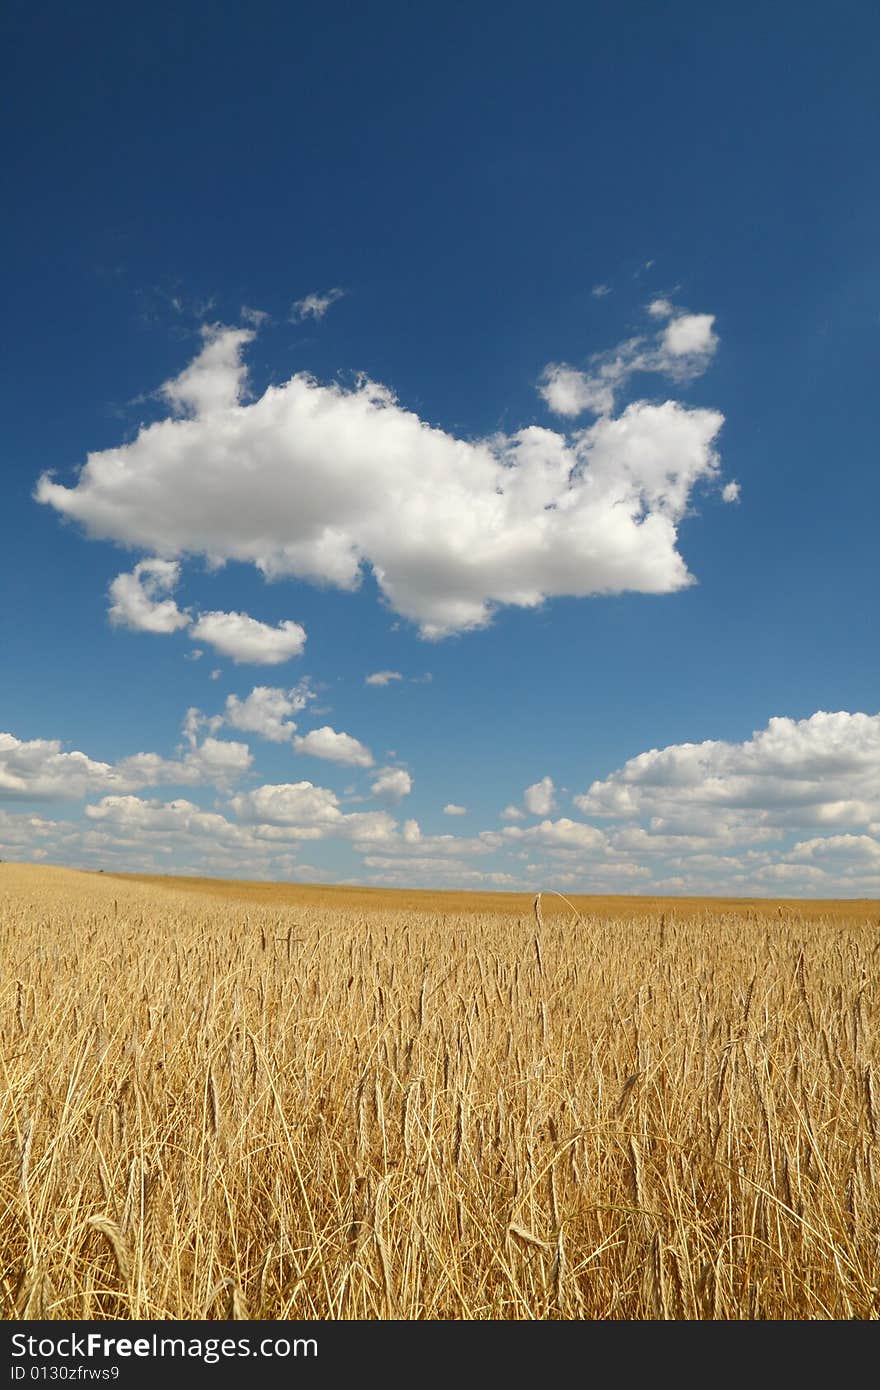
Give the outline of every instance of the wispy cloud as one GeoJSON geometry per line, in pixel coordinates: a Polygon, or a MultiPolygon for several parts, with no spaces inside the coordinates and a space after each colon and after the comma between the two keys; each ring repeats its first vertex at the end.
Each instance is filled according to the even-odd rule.
{"type": "Polygon", "coordinates": [[[383,670],[368,674],[365,678],[365,684],[370,686],[383,687],[395,682],[404,680],[402,673],[392,670],[383,670]]]}
{"type": "Polygon", "coordinates": [[[655,373],[680,383],[692,380],[706,370],[718,347],[718,339],[714,331],[715,315],[694,314],[676,308],[666,299],[656,299],[646,307],[654,320],[667,319],[667,323],[650,337],[639,336],[626,340],[613,349],[593,355],[586,370],[563,363],[550,363],[544,368],[537,389],[552,412],[572,419],[586,412],[608,417],[615,408],[617,395],[635,373],[655,373]]]}
{"type": "Polygon", "coordinates": [[[319,321],[324,317],[330,307],[345,295],[345,291],[337,287],[322,293],[313,292],[294,302],[291,307],[290,318],[292,322],[302,322],[308,319],[319,321]]]}

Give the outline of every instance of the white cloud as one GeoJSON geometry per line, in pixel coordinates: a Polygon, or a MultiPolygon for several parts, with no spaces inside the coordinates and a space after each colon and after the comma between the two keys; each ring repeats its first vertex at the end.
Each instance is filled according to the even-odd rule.
{"type": "Polygon", "coordinates": [[[171,832],[197,832],[225,838],[236,838],[236,828],[221,815],[204,811],[193,803],[182,798],[165,804],[156,800],[147,801],[132,795],[107,795],[96,804],[86,806],[86,816],[93,822],[109,822],[124,833],[145,832],[167,834],[171,832]]]}
{"type": "Polygon", "coordinates": [[[722,490],[722,498],[725,503],[735,503],[740,500],[741,488],[739,483],[732,480],[725,485],[722,490]]]}
{"type": "Polygon", "coordinates": [[[517,805],[510,804],[504,808],[501,814],[501,818],[505,820],[515,821],[524,819],[524,813],[517,805]]]}
{"type": "Polygon", "coordinates": [[[268,784],[235,796],[230,801],[230,807],[242,822],[298,830],[301,838],[322,838],[327,835],[341,836],[367,844],[392,839],[396,832],[396,822],[388,813],[379,811],[346,814],[340,810],[337,796],[331,790],[317,786],[307,780],[293,784],[268,784]]]}
{"type": "MultiPolygon", "coordinates": [[[[164,389],[167,401],[194,418],[168,418],[143,427],[133,442],[90,455],[71,488],[43,476],[34,495],[98,536],[172,560],[188,555],[253,563],[268,577],[290,576],[353,590],[368,564],[387,602],[430,638],[484,626],[500,604],[531,608],[556,595],[582,596],[624,592],[669,593],[691,582],[677,545],[677,524],[688,511],[694,486],[718,473],[713,445],[723,420],[719,413],[675,404],[632,403],[616,420],[606,416],[571,437],[538,426],[476,442],[455,438],[402,408],[387,389],[365,379],[350,391],[300,375],[244,404],[245,378],[239,354],[253,335],[250,330],[212,330],[200,357],[164,389]]],[[[212,643],[235,660],[280,661],[300,652],[306,635],[295,623],[270,630],[241,614],[204,614],[191,632],[194,640],[212,643]]],[[[691,358],[665,355],[681,378],[695,366],[691,358]]],[[[603,383],[606,362],[592,374],[603,383]]]]}
{"type": "Polygon", "coordinates": [[[516,877],[503,871],[479,871],[461,860],[438,858],[428,855],[412,856],[403,860],[368,853],[364,859],[364,866],[381,870],[371,881],[385,886],[408,887],[440,886],[449,888],[472,887],[478,889],[498,888],[507,889],[523,886],[516,877]]]}
{"type": "Polygon", "coordinates": [[[603,298],[612,293],[611,287],[603,283],[598,283],[592,287],[591,293],[594,298],[603,298]]]}
{"type": "Polygon", "coordinates": [[[0,810],[0,857],[4,857],[12,851],[18,857],[28,852],[45,858],[45,851],[38,847],[34,850],[34,841],[53,836],[57,828],[57,823],[36,815],[28,814],[12,813],[0,810]]]}
{"type": "Polygon", "coordinates": [[[292,784],[267,784],[246,793],[240,793],[231,799],[230,804],[236,815],[244,822],[263,822],[276,825],[327,825],[340,822],[343,813],[339,809],[337,796],[331,790],[317,786],[307,780],[292,784]]]}
{"type": "Polygon", "coordinates": [[[165,382],[159,392],[176,414],[205,417],[226,411],[237,406],[245,391],[248,371],[241,360],[242,349],[255,338],[254,331],[211,325],[201,329],[204,345],[200,353],[177,377],[165,382]]]}
{"type": "Polygon", "coordinates": [[[295,735],[294,746],[297,752],[348,766],[369,767],[373,765],[374,759],[369,749],[349,734],[336,731],[329,726],[323,726],[303,736],[295,735]]]}
{"type": "Polygon", "coordinates": [[[306,639],[305,630],[297,623],[287,620],[273,627],[242,613],[216,611],[200,614],[191,631],[192,639],[206,643],[238,664],[275,665],[283,663],[302,653],[306,639]]]}
{"type": "Polygon", "coordinates": [[[539,845],[547,848],[597,851],[606,849],[607,841],[604,833],[592,826],[563,817],[555,821],[545,819],[537,825],[526,828],[511,825],[500,832],[504,838],[531,845],[539,845]]]}
{"type": "Polygon", "coordinates": [[[865,834],[842,834],[814,838],[796,843],[786,857],[794,863],[818,860],[830,863],[837,869],[845,868],[880,870],[880,838],[865,834]]]}
{"type": "Polygon", "coordinates": [[[541,395],[552,412],[565,417],[574,417],[588,411],[601,415],[609,414],[614,408],[615,378],[604,380],[601,367],[593,377],[565,364],[550,364],[544,371],[539,389],[541,395]]]}
{"type": "Polygon", "coordinates": [[[452,834],[434,835],[424,835],[418,821],[412,818],[404,821],[400,834],[390,838],[383,848],[385,854],[411,859],[413,854],[434,856],[439,858],[484,856],[489,854],[503,843],[494,832],[485,832],[479,836],[461,837],[452,834]]]}
{"type": "Polygon", "coordinates": [[[124,784],[134,788],[167,784],[195,785],[206,784],[225,786],[247,772],[253,760],[247,744],[228,740],[220,740],[210,736],[186,752],[181,760],[167,759],[153,753],[139,753],[121,760],[115,767],[124,784]]]}
{"type": "Polygon", "coordinates": [[[251,756],[246,744],[209,738],[191,748],[182,759],[168,759],[151,752],[136,753],[113,764],[94,760],[79,750],[64,752],[60,741],[41,739],[22,741],[8,733],[0,733],[0,798],[28,798],[73,799],[109,790],[127,791],[154,785],[193,785],[209,783],[224,785],[249,769],[251,756]]]}
{"type": "Polygon", "coordinates": [[[385,798],[396,804],[411,792],[413,784],[411,776],[406,770],[399,768],[383,768],[371,784],[371,791],[374,796],[385,798]]]}
{"type": "Polygon", "coordinates": [[[468,812],[468,808],[464,806],[453,803],[447,803],[443,808],[443,814],[454,817],[465,816],[468,812]]]}
{"type": "Polygon", "coordinates": [[[551,411],[562,416],[574,417],[588,411],[601,415],[610,414],[614,407],[616,395],[636,373],[656,373],[681,383],[690,380],[704,372],[718,347],[718,340],[713,330],[715,315],[691,314],[675,309],[666,300],[658,299],[648,305],[648,312],[656,318],[672,315],[670,322],[650,339],[640,336],[625,341],[612,350],[594,355],[586,372],[564,363],[549,363],[540,377],[538,389],[551,411]]]}
{"type": "Polygon", "coordinates": [[[158,559],[145,559],[137,564],[132,572],[119,574],[109,585],[110,606],[108,614],[112,624],[133,630],[167,635],[190,625],[190,615],[180,611],[172,598],[161,596],[170,594],[179,582],[180,565],[173,561],[158,559]]]}
{"type": "Polygon", "coordinates": [[[664,352],[674,358],[687,358],[697,360],[707,360],[713,355],[717,345],[717,339],[713,331],[715,316],[706,314],[692,314],[678,316],[670,322],[664,332],[662,341],[664,352]]]}
{"type": "Polygon", "coordinates": [[[523,803],[530,814],[541,816],[547,816],[555,807],[555,789],[554,782],[548,775],[538,782],[528,787],[523,794],[523,803]]]}
{"type": "Polygon", "coordinates": [[[384,670],[368,674],[365,678],[365,685],[384,687],[392,682],[404,680],[402,674],[399,672],[391,670],[384,670]]]}
{"type": "Polygon", "coordinates": [[[94,789],[103,788],[120,778],[111,764],[95,761],[80,751],[63,752],[60,740],[39,739],[22,742],[10,733],[0,733],[0,796],[58,797],[63,798],[82,796],[94,789]]]}
{"type": "Polygon", "coordinates": [[[256,685],[244,699],[232,694],[227,697],[223,722],[232,727],[255,734],[271,742],[285,742],[292,738],[297,726],[293,716],[303,710],[314,696],[305,681],[288,690],[256,685]]]}
{"type": "Polygon", "coordinates": [[[718,741],[672,745],[637,755],[605,780],[594,782],[586,793],[574,798],[576,805],[587,815],[647,821],[652,834],[740,838],[766,837],[768,831],[815,826],[834,831],[867,826],[880,817],[880,715],[820,711],[806,719],[772,718],[766,727],[741,744],[718,741]]]}
{"type": "Polygon", "coordinates": [[[339,288],[333,288],[323,293],[311,293],[294,303],[291,307],[290,319],[294,322],[300,322],[310,318],[317,321],[323,318],[329,308],[343,296],[345,291],[339,288]]]}

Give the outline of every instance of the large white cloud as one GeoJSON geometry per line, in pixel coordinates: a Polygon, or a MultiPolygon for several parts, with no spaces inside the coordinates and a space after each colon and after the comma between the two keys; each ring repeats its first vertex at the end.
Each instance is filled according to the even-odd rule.
{"type": "Polygon", "coordinates": [[[244,613],[215,611],[199,615],[191,630],[193,640],[204,642],[237,664],[279,665],[302,653],[306,639],[305,630],[297,623],[286,619],[276,626],[268,625],[244,613]]]}
{"type": "MultiPolygon", "coordinates": [[[[86,526],[88,532],[171,561],[185,554],[255,563],[268,577],[291,576],[352,589],[368,564],[389,604],[431,637],[482,626],[498,605],[535,606],[547,597],[636,591],[666,594],[690,582],[675,531],[697,483],[718,473],[714,444],[723,420],[717,411],[635,401],[616,420],[603,415],[590,429],[569,436],[535,427],[477,442],[455,438],[401,407],[387,389],[365,379],[350,391],[300,374],[247,404],[241,353],[253,332],[219,327],[208,334],[202,352],[163,392],[176,414],[142,428],[133,442],[92,454],[70,488],[44,474],[36,498],[86,526]]],[[[288,624],[280,648],[255,635],[244,615],[205,614],[191,633],[239,660],[283,660],[301,649],[300,629],[288,624]]],[[[693,364],[693,354],[665,354],[682,377],[693,364]]]]}
{"type": "Polygon", "coordinates": [[[639,754],[606,779],[594,782],[585,794],[575,797],[575,803],[586,815],[648,821],[652,833],[713,835],[741,831],[743,838],[767,836],[768,830],[816,826],[832,830],[865,827],[880,819],[880,715],[820,711],[801,721],[779,716],[743,743],[711,741],[673,745],[639,754]]]}
{"type": "Polygon", "coordinates": [[[131,572],[118,575],[109,586],[110,606],[108,613],[112,624],[133,630],[161,634],[168,634],[189,626],[191,620],[189,615],[179,610],[175,601],[169,596],[179,581],[180,567],[177,562],[158,559],[147,559],[138,563],[131,572]]]}

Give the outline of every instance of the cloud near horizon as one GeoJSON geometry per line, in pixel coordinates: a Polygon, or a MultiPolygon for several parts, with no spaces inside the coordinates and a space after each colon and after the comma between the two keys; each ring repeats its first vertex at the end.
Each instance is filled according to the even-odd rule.
{"type": "MultiPolygon", "coordinates": [[[[72,487],[42,475],[35,498],[85,527],[89,536],[148,552],[114,601],[125,619],[165,631],[179,620],[163,593],[184,555],[252,563],[269,579],[288,577],[353,591],[368,566],[389,606],[431,640],[485,626],[500,607],[534,608],[556,595],[580,597],[627,592],[672,593],[693,582],[677,546],[677,525],[692,507],[694,489],[720,474],[715,444],[724,418],[718,411],[634,400],[617,418],[604,414],[591,427],[567,434],[535,426],[477,441],[459,439],[403,408],[389,389],[364,377],[350,390],[301,373],[250,401],[243,352],[255,330],[217,326],[204,330],[202,352],[159,392],[171,414],[141,428],[132,442],[90,454],[72,487]]],[[[205,613],[194,622],[190,635],[239,661],[278,662],[301,652],[306,633],[294,622],[271,630],[242,614],[205,613]]],[[[674,318],[663,332],[664,361],[678,364],[680,380],[709,349],[712,316],[689,316],[710,327],[674,318]]]]}
{"type": "MultiPolygon", "coordinates": [[[[308,782],[270,782],[236,791],[235,782],[253,775],[248,745],[197,734],[227,718],[189,711],[183,727],[190,747],[174,758],[141,751],[112,764],[63,750],[59,741],[0,734],[0,802],[85,800],[82,823],[0,808],[0,855],[86,864],[105,862],[159,872],[163,865],[228,874],[239,869],[288,877],[298,871],[293,853],[299,842],[340,839],[351,843],[366,871],[393,870],[386,882],[454,885],[453,865],[463,866],[461,882],[505,883],[523,890],[556,886],[579,892],[647,891],[747,895],[880,896],[880,714],[819,711],[805,719],[775,718],[743,742],[681,743],[640,753],[572,799],[582,819],[550,814],[558,795],[549,775],[525,791],[535,823],[528,824],[518,807],[509,807],[496,825],[466,836],[425,832],[414,816],[400,822],[386,810],[349,810],[337,791],[308,782]],[[185,798],[161,802],[136,796],[138,789],[162,785],[215,787],[225,797],[209,810],[185,798]],[[475,856],[486,863],[478,872],[465,867],[475,856]]],[[[249,725],[264,722],[280,742],[296,693],[255,686],[256,698],[231,705],[249,725]]],[[[412,790],[412,778],[404,768],[387,767],[371,772],[370,793],[394,805],[412,790]]],[[[447,802],[445,815],[459,815],[465,808],[447,802]]],[[[368,768],[346,756],[330,760],[368,768]]],[[[348,787],[347,799],[364,800],[348,787]]]]}
{"type": "Polygon", "coordinates": [[[166,758],[151,752],[138,752],[113,764],[95,760],[78,750],[63,752],[61,741],[53,739],[21,740],[4,731],[0,736],[0,799],[77,799],[105,790],[126,791],[160,785],[188,785],[213,784],[223,786],[249,769],[253,759],[245,743],[206,737],[201,744],[194,741],[182,758],[166,758]]]}
{"type": "Polygon", "coordinates": [[[873,833],[880,831],[880,715],[818,711],[804,720],[775,717],[741,744],[713,740],[673,745],[639,754],[605,779],[593,782],[587,792],[574,797],[574,804],[586,815],[606,819],[648,822],[652,833],[659,836],[692,835],[714,838],[726,833],[761,839],[786,830],[819,827],[831,830],[869,829],[873,833]]]}

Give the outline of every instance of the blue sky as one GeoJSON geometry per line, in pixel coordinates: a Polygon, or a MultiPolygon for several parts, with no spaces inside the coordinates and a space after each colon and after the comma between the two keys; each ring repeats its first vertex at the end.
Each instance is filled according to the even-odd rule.
{"type": "Polygon", "coordinates": [[[6,7],[3,94],[10,206],[3,222],[6,324],[0,719],[0,856],[97,868],[447,887],[880,896],[880,650],[876,625],[878,480],[874,399],[880,307],[876,8],[675,4],[379,5],[323,14],[302,6],[6,7]]]}

